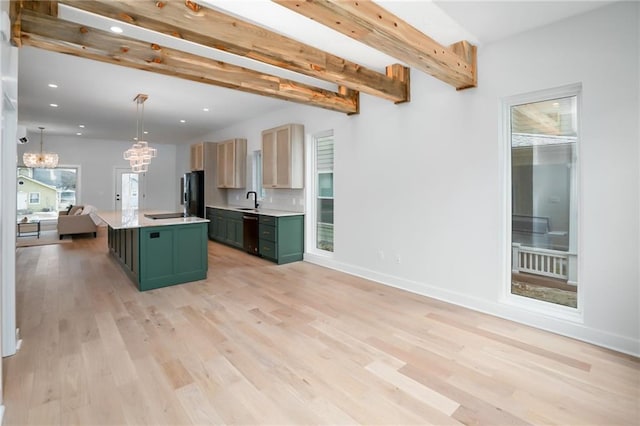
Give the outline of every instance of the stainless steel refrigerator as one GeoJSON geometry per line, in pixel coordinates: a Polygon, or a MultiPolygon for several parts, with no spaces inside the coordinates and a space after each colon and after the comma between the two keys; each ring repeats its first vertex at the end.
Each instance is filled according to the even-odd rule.
{"type": "Polygon", "coordinates": [[[195,171],[184,174],[184,185],[183,200],[186,216],[192,216],[205,217],[204,186],[204,171],[195,171]]]}

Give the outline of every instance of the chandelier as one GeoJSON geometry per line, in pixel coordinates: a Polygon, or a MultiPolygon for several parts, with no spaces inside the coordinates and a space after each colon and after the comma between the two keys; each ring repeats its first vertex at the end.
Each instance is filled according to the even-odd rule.
{"type": "Polygon", "coordinates": [[[53,168],[57,167],[58,163],[58,155],[54,153],[49,153],[43,152],[43,135],[44,127],[39,127],[41,133],[40,142],[40,153],[31,152],[27,152],[23,154],[23,162],[26,167],[31,168],[53,168]]]}
{"type": "Polygon", "coordinates": [[[123,158],[129,161],[131,168],[134,173],[143,173],[148,171],[148,167],[151,162],[151,159],[157,157],[157,149],[149,147],[148,142],[142,140],[144,132],[144,102],[148,99],[148,95],[144,94],[139,94],[133,99],[136,103],[136,112],[137,118],[135,143],[128,149],[124,153],[123,158]]]}

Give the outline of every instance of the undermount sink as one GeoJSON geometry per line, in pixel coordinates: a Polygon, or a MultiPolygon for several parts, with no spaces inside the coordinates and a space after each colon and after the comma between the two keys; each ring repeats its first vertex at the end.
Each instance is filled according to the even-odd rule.
{"type": "Polygon", "coordinates": [[[257,209],[248,207],[243,207],[241,208],[237,208],[237,210],[248,211],[257,211],[257,209]]]}

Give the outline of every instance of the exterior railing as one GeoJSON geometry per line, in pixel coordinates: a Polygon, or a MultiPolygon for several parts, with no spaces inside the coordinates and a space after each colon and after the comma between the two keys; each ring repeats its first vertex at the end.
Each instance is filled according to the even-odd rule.
{"type": "Polygon", "coordinates": [[[569,275],[569,262],[572,255],[567,252],[545,249],[523,246],[518,243],[512,243],[512,272],[523,272],[567,280],[571,281],[569,275]]]}

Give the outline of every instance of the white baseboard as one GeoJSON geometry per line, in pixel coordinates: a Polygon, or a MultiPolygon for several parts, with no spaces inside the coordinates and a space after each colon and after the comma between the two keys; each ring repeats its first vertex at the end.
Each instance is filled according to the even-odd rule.
{"type": "Polygon", "coordinates": [[[524,310],[520,307],[498,301],[492,301],[448,290],[443,287],[438,287],[419,282],[413,281],[340,262],[334,259],[306,253],[304,257],[305,261],[400,289],[460,306],[551,332],[638,357],[640,353],[640,341],[588,327],[582,323],[548,316],[542,313],[524,310]]]}

